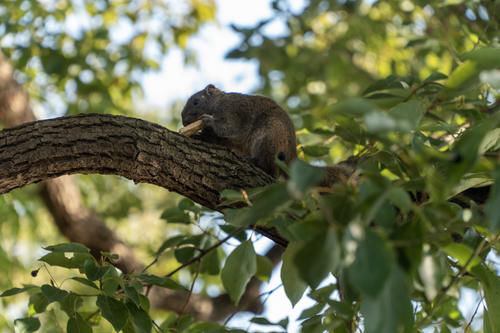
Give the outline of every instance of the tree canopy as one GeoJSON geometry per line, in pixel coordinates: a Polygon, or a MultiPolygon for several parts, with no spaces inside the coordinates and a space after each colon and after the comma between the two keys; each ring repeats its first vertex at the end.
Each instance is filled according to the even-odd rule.
{"type": "MultiPolygon", "coordinates": [[[[182,6],[157,1],[23,1],[0,3],[0,120],[5,128],[0,134],[0,186],[3,193],[0,197],[0,268],[0,330],[55,332],[219,332],[288,331],[291,318],[274,321],[260,315],[271,290],[261,290],[262,282],[277,274],[288,299],[294,305],[304,296],[314,301],[300,316],[300,332],[500,332],[500,39],[500,3],[496,1],[329,1],[311,0],[298,11],[285,0],[271,0],[273,16],[251,27],[231,26],[242,39],[226,58],[257,60],[261,85],[256,92],[273,98],[287,109],[296,128],[299,159],[282,169],[289,177],[274,180],[247,161],[238,159],[223,148],[180,137],[158,125],[108,114],[131,116],[155,122],[166,119],[154,111],[138,112],[141,75],[158,68],[163,55],[173,46],[182,48],[186,62],[197,62],[188,41],[205,23],[216,21],[214,1],[186,0],[182,6]],[[317,186],[321,178],[315,166],[332,165],[347,159],[356,164],[355,174],[327,188],[317,186]],[[247,328],[235,328],[231,318],[240,310],[255,313],[247,328]],[[52,179],[55,175],[79,172],[121,175],[148,184],[134,185],[121,177],[85,175],[52,179]],[[19,170],[35,170],[41,183],[12,190],[29,182],[19,170]],[[52,146],[60,153],[41,163],[37,148],[52,146]],[[254,244],[266,236],[276,242],[266,253],[254,244]],[[281,35],[268,35],[268,26],[279,20],[285,28],[281,35]],[[45,117],[83,115],[21,125],[35,119],[35,114],[45,117]],[[197,177],[184,177],[201,164],[197,177]],[[467,294],[472,296],[464,309],[460,304],[467,294]],[[98,152],[98,162],[93,163],[91,152],[98,152]],[[57,162],[61,168],[49,173],[57,162]],[[135,158],[145,166],[129,162],[135,158]]],[[[178,128],[179,108],[173,105],[167,128],[178,128]]]]}

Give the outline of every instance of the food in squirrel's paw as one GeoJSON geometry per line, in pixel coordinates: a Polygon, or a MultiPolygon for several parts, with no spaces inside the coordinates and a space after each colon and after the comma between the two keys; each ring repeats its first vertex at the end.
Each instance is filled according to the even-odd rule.
{"type": "Polygon", "coordinates": [[[203,124],[202,120],[197,120],[179,129],[179,134],[189,137],[195,134],[203,128],[203,124]]]}

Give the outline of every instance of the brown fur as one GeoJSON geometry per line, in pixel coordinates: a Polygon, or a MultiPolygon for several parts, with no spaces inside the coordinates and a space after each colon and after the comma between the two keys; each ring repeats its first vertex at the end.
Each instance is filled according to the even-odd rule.
{"type": "Polygon", "coordinates": [[[271,99],[263,96],[248,95],[236,93],[226,93],[216,88],[211,84],[204,89],[198,92],[189,98],[182,112],[182,121],[185,126],[199,119],[203,120],[203,130],[195,136],[199,139],[219,144],[226,146],[240,156],[247,158],[268,173],[274,176],[279,175],[279,169],[275,163],[275,157],[280,156],[287,165],[297,157],[296,152],[296,140],[294,126],[287,113],[275,102],[271,99]]]}

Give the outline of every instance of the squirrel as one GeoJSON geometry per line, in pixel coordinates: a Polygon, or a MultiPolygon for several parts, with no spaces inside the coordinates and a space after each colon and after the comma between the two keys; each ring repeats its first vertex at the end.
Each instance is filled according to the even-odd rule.
{"type": "Polygon", "coordinates": [[[198,120],[202,120],[202,131],[192,137],[206,141],[226,146],[239,156],[246,158],[271,175],[275,177],[279,175],[279,169],[275,162],[276,157],[288,164],[297,157],[295,130],[292,122],[287,113],[275,102],[271,99],[263,96],[234,93],[225,93],[211,84],[189,98],[182,112],[182,122],[185,126],[198,120]]]}
{"type": "MultiPolygon", "coordinates": [[[[269,174],[275,177],[280,176],[280,170],[275,161],[276,156],[288,165],[297,158],[295,128],[287,112],[271,99],[263,96],[223,92],[210,83],[202,90],[196,93],[189,98],[181,113],[182,122],[185,126],[201,120],[201,131],[194,135],[194,138],[228,147],[236,154],[249,160],[269,174]]],[[[329,186],[336,182],[347,180],[355,170],[347,164],[342,165],[318,168],[324,170],[325,176],[318,186],[329,186]]]]}

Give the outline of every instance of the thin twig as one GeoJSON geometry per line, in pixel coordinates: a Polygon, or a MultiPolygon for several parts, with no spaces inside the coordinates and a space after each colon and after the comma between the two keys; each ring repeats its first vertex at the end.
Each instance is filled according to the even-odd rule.
{"type": "Polygon", "coordinates": [[[193,292],[194,286],[198,278],[200,273],[201,261],[198,261],[197,265],[197,269],[195,275],[185,302],[181,310],[178,318],[180,318],[183,314],[190,300],[190,298],[193,292]]]}
{"type": "Polygon", "coordinates": [[[206,249],[202,250],[200,249],[201,253],[197,256],[192,258],[186,262],[181,265],[177,268],[168,274],[167,273],[166,277],[170,277],[183,268],[188,266],[193,263],[199,260],[206,255],[212,251],[220,246],[235,235],[244,230],[246,229],[244,227],[240,227],[232,232],[227,236],[226,237],[210,247],[206,249]]]}
{"type": "MultiPolygon", "coordinates": [[[[221,240],[210,247],[206,249],[200,249],[200,254],[197,256],[192,258],[178,267],[174,270],[166,275],[164,276],[166,277],[170,277],[182,269],[199,260],[212,251],[220,246],[235,235],[244,230],[245,230],[244,226],[236,229],[221,240]]],[[[152,285],[148,283],[146,291],[145,296],[149,296],[148,295],[152,287],[152,285]]]]}
{"type": "Polygon", "coordinates": [[[437,308],[441,305],[444,300],[447,293],[465,274],[467,270],[467,268],[473,260],[475,258],[485,249],[490,246],[497,241],[500,237],[498,234],[492,241],[488,243],[485,237],[481,242],[475,250],[473,254],[469,257],[467,261],[461,269],[455,276],[449,284],[442,291],[436,298],[433,306],[430,310],[428,314],[424,319],[420,321],[416,328],[420,329],[421,328],[428,323],[429,319],[432,320],[432,317],[437,308]]]}
{"type": "Polygon", "coordinates": [[[479,307],[482,303],[484,299],[484,297],[481,297],[480,301],[478,303],[472,316],[470,320],[466,326],[464,330],[464,333],[466,333],[472,323],[472,322],[476,315],[478,311],[479,307]]]}

